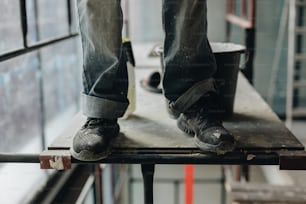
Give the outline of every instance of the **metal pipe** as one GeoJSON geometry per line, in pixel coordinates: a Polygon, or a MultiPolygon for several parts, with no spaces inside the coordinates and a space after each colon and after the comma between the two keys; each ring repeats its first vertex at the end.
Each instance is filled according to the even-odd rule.
{"type": "Polygon", "coordinates": [[[255,26],[256,22],[256,0],[252,0],[250,1],[249,10],[250,8],[249,14],[249,18],[251,19],[249,19],[251,23],[251,27],[254,28],[256,25],[255,26]]]}
{"type": "Polygon", "coordinates": [[[296,50],[295,43],[295,36],[296,16],[297,16],[296,11],[296,0],[288,0],[289,4],[289,13],[288,34],[288,50],[287,71],[287,82],[286,103],[286,124],[289,129],[292,127],[292,119],[293,115],[292,111],[293,103],[293,78],[295,74],[294,66],[295,64],[294,58],[295,56],[295,48],[296,50]]]}
{"type": "Polygon", "coordinates": [[[71,35],[72,31],[72,9],[71,0],[67,0],[67,17],[69,29],[69,32],[71,35]]]}
{"type": "Polygon", "coordinates": [[[246,18],[247,12],[246,11],[247,3],[246,5],[246,0],[242,0],[241,5],[241,16],[244,18],[246,18]]]}
{"type": "Polygon", "coordinates": [[[27,1],[23,0],[18,1],[20,2],[20,18],[22,33],[23,39],[23,43],[24,47],[28,47],[27,38],[28,31],[27,16],[26,2],[27,1]]]}
{"type": "Polygon", "coordinates": [[[141,168],[143,177],[144,189],[144,203],[147,204],[153,204],[153,181],[154,177],[155,165],[153,164],[141,164],[141,168]]]}
{"type": "Polygon", "coordinates": [[[19,154],[13,153],[0,153],[0,163],[40,163],[40,158],[39,160],[40,155],[38,154],[25,154],[17,153],[19,154]]]}

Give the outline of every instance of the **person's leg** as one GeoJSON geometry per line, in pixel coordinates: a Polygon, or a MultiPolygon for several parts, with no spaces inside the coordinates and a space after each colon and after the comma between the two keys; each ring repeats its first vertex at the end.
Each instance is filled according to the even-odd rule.
{"type": "Polygon", "coordinates": [[[195,141],[198,147],[204,150],[213,151],[225,151],[233,149],[234,140],[231,134],[222,126],[222,122],[217,119],[215,111],[218,111],[215,106],[217,102],[215,95],[217,91],[212,77],[216,70],[216,62],[207,38],[207,13],[206,0],[164,0],[163,9],[163,20],[165,33],[164,54],[164,64],[165,68],[164,72],[163,87],[165,96],[169,102],[169,109],[179,117],[178,122],[179,128],[188,133],[195,135],[195,141]]]}
{"type": "Polygon", "coordinates": [[[128,81],[125,56],[122,47],[122,38],[121,33],[123,22],[120,0],[78,0],[78,9],[83,51],[83,83],[82,108],[84,115],[88,117],[86,124],[75,135],[71,149],[72,155],[79,160],[98,160],[107,156],[110,151],[111,142],[119,133],[119,126],[116,119],[123,115],[128,105],[127,95],[128,85],[128,81]]]}
{"type": "Polygon", "coordinates": [[[206,4],[206,0],[164,0],[163,9],[163,18],[165,34],[164,51],[164,58],[165,68],[163,86],[166,98],[174,102],[180,96],[197,83],[209,79],[216,72],[216,66],[215,59],[207,39],[206,4]]]}
{"type": "Polygon", "coordinates": [[[82,101],[83,99],[83,111],[86,116],[96,118],[107,118],[112,119],[120,117],[123,115],[128,104],[127,98],[128,82],[126,65],[122,48],[122,31],[123,19],[120,4],[120,0],[78,0],[78,6],[80,27],[83,50],[83,59],[84,63],[83,68],[83,83],[84,91],[82,101]]]}

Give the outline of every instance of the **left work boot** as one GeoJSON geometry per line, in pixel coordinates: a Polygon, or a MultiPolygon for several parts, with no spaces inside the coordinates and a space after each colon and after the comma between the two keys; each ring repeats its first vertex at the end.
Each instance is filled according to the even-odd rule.
{"type": "Polygon", "coordinates": [[[192,106],[186,113],[182,113],[178,119],[177,123],[179,128],[186,133],[190,135],[194,136],[195,144],[198,148],[204,151],[217,153],[218,154],[224,154],[231,151],[235,148],[235,140],[232,134],[227,130],[223,126],[221,120],[216,117],[212,109],[210,109],[211,105],[207,104],[207,97],[204,97],[192,106]]]}
{"type": "Polygon", "coordinates": [[[117,119],[112,120],[106,119],[88,118],[86,122],[80,130],[76,134],[73,139],[72,146],[70,150],[73,157],[79,160],[84,161],[96,161],[107,157],[111,152],[111,144],[114,139],[118,136],[120,128],[118,122],[117,124],[117,119]]]}

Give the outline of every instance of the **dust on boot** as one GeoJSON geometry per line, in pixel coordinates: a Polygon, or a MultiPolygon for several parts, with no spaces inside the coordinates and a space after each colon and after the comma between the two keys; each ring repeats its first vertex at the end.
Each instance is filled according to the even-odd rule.
{"type": "Polygon", "coordinates": [[[70,150],[73,157],[79,160],[84,161],[96,161],[102,159],[106,157],[110,154],[111,150],[111,144],[114,139],[118,136],[120,129],[118,124],[117,119],[111,119],[113,120],[108,119],[88,118],[86,122],[80,130],[76,134],[73,139],[72,146],[70,150]]]}

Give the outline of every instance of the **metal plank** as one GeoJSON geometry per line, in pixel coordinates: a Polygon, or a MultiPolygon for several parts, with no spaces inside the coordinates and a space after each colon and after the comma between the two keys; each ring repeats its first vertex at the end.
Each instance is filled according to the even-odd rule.
{"type": "MultiPolygon", "coordinates": [[[[231,118],[227,119],[224,124],[233,134],[238,142],[237,147],[237,151],[252,150],[259,151],[265,151],[286,149],[291,150],[302,150],[305,148],[284,125],[273,112],[266,103],[248,83],[243,76],[240,76],[238,82],[237,93],[235,101],[234,114],[231,118]]],[[[141,89],[137,89],[137,111],[127,120],[121,119],[119,122],[121,126],[121,134],[115,141],[113,147],[115,151],[122,151],[127,149],[155,151],[162,150],[173,150],[178,151],[191,150],[196,151],[197,149],[193,143],[193,138],[186,135],[179,130],[176,126],[176,121],[168,117],[165,103],[163,96],[146,92],[141,89]]],[[[85,121],[85,117],[80,114],[75,117],[70,127],[53,144],[49,146],[49,150],[54,149],[69,149],[71,142],[73,136],[85,121]]]]}
{"type": "Polygon", "coordinates": [[[306,168],[306,152],[304,151],[291,152],[289,151],[284,151],[280,153],[280,169],[283,170],[305,170],[306,168]]]}
{"type": "MultiPolygon", "coordinates": [[[[181,132],[176,126],[176,121],[168,116],[166,109],[166,103],[162,95],[146,92],[137,86],[137,108],[133,115],[127,119],[120,119],[121,133],[114,141],[112,154],[107,158],[98,162],[109,163],[145,163],[182,164],[188,163],[203,164],[260,164],[262,165],[279,164],[279,158],[278,151],[284,150],[289,151],[303,150],[304,147],[285,126],[267,104],[252,87],[241,74],[238,81],[237,93],[235,100],[234,115],[223,123],[233,134],[238,142],[236,150],[234,152],[223,155],[201,152],[193,143],[193,138],[181,132]]],[[[56,150],[64,150],[68,152],[73,137],[78,129],[82,126],[86,119],[82,114],[78,114],[74,119],[65,132],[48,147],[49,153],[56,150]]],[[[152,70],[137,70],[136,75],[138,80],[148,75],[152,70]]],[[[81,162],[76,160],[72,158],[72,162],[81,162]]]]}

